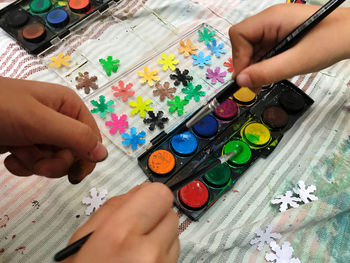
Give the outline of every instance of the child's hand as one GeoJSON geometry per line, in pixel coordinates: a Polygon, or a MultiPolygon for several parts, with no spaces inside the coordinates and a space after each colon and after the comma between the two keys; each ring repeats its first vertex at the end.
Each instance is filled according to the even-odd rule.
{"type": "Polygon", "coordinates": [[[101,137],[94,119],[83,102],[73,90],[60,85],[41,82],[0,78],[0,153],[11,152],[4,162],[6,168],[15,175],[24,176],[35,174],[55,178],[69,174],[69,180],[73,183],[78,183],[95,168],[95,163],[104,159],[107,155],[107,151],[101,143],[101,137]]]}
{"type": "Polygon", "coordinates": [[[255,64],[254,63],[281,40],[321,7],[304,5],[281,4],[274,6],[231,27],[229,31],[232,47],[232,54],[234,70],[234,74],[237,82],[240,86],[248,86],[254,91],[258,93],[261,86],[272,83],[301,74],[314,72],[331,65],[339,61],[350,57],[350,36],[349,32],[350,24],[350,8],[345,8],[336,10],[322,21],[306,35],[292,48],[274,57],[255,64]]]}
{"type": "Polygon", "coordinates": [[[68,258],[65,263],[105,262],[124,263],[140,262],[157,263],[161,262],[172,263],[177,262],[179,251],[179,242],[177,233],[178,217],[172,208],[173,196],[167,187],[159,183],[146,183],[132,189],[129,193],[109,199],[72,237],[69,243],[72,243],[93,231],[94,232],[83,246],[78,253],[68,258]]]}

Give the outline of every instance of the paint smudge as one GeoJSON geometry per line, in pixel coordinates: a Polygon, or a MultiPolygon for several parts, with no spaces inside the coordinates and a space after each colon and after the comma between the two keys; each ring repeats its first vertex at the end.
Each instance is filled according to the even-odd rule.
{"type": "Polygon", "coordinates": [[[2,247],[0,250],[0,253],[4,253],[5,251],[4,247],[3,249],[2,247]]]}
{"type": "Polygon", "coordinates": [[[25,246],[21,246],[15,249],[17,250],[14,251],[20,251],[22,255],[23,253],[24,255],[24,250],[27,248],[25,246]]]}
{"type": "Polygon", "coordinates": [[[0,228],[5,228],[9,220],[10,219],[8,215],[4,215],[4,216],[0,218],[0,228]]]}

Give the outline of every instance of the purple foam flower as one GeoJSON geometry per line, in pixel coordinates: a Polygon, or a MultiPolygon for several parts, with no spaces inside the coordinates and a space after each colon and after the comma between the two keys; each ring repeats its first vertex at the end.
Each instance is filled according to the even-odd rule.
{"type": "Polygon", "coordinates": [[[220,67],[216,67],[214,72],[212,69],[208,68],[207,71],[206,78],[211,79],[211,83],[214,84],[218,81],[222,83],[225,81],[223,77],[225,77],[227,72],[226,71],[220,72],[220,67]]]}

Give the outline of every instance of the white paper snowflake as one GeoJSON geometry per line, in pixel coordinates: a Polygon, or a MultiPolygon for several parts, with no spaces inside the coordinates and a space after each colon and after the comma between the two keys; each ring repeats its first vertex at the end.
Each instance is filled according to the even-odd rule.
{"type": "Polygon", "coordinates": [[[304,203],[309,203],[311,201],[318,200],[318,198],[314,195],[310,193],[314,192],[316,190],[316,186],[312,185],[311,185],[306,188],[305,183],[304,181],[299,181],[297,186],[299,186],[299,188],[293,188],[293,190],[300,198],[304,203]],[[310,201],[309,200],[310,198],[310,201]]]}
{"type": "Polygon", "coordinates": [[[287,210],[288,206],[288,205],[295,208],[298,207],[300,206],[298,205],[300,204],[296,203],[301,201],[301,199],[297,197],[292,197],[292,193],[293,194],[291,191],[287,191],[285,195],[280,195],[275,198],[275,199],[270,202],[273,204],[277,204],[281,203],[280,207],[280,211],[282,212],[287,210]]]}
{"type": "Polygon", "coordinates": [[[95,211],[107,200],[103,199],[105,198],[107,194],[107,190],[105,189],[100,189],[99,193],[96,188],[93,188],[90,190],[90,194],[91,198],[89,197],[84,197],[82,201],[83,204],[85,204],[89,205],[85,211],[85,214],[88,215],[95,211]]]}
{"type": "Polygon", "coordinates": [[[251,240],[250,243],[252,245],[259,243],[257,247],[258,251],[262,250],[266,242],[267,245],[275,239],[280,239],[282,234],[271,232],[273,227],[272,226],[271,224],[266,227],[265,231],[264,231],[260,229],[257,231],[256,232],[257,237],[251,240]]]}
{"type": "Polygon", "coordinates": [[[276,253],[268,253],[265,255],[265,259],[270,262],[281,263],[300,263],[300,261],[298,258],[294,258],[292,257],[293,251],[294,251],[289,242],[284,242],[281,247],[277,245],[275,241],[272,241],[270,244],[271,250],[275,252],[276,253]]]}

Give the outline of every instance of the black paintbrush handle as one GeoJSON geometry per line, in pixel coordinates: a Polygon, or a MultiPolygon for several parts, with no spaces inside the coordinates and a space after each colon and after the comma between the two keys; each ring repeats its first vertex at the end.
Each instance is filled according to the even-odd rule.
{"type": "Polygon", "coordinates": [[[294,30],[277,44],[273,49],[268,52],[261,58],[257,61],[261,61],[270,58],[283,52],[295,45],[298,41],[314,27],[333,11],[346,0],[330,0],[324,5],[316,12],[303,23],[294,30]]]}
{"type": "Polygon", "coordinates": [[[89,238],[93,232],[90,232],[90,233],[78,240],[68,246],[55,254],[54,259],[57,263],[58,262],[65,260],[65,259],[79,251],[80,249],[89,238]]]}

